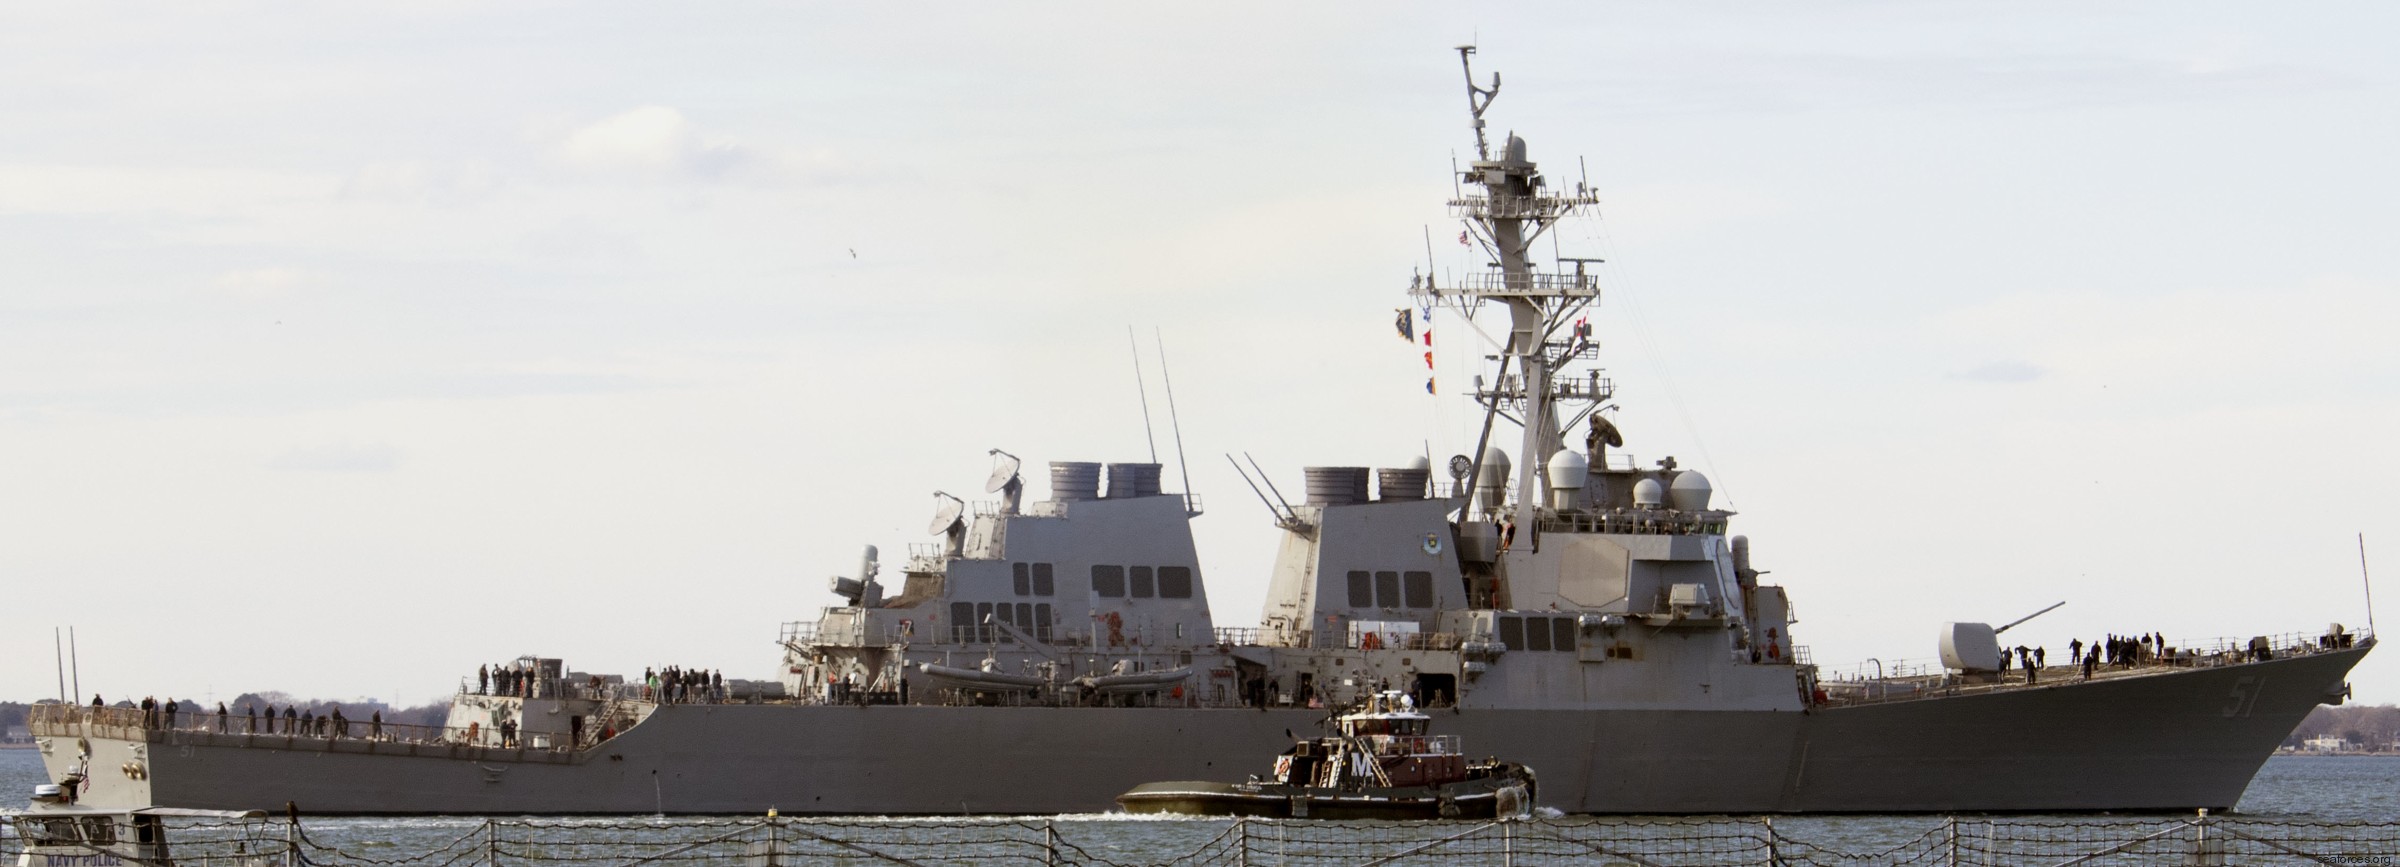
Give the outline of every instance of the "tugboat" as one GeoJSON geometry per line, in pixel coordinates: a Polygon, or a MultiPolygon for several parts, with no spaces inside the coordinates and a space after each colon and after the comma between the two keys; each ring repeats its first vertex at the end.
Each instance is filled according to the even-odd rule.
{"type": "Polygon", "coordinates": [[[1531,814],[1536,788],[1534,772],[1524,765],[1492,759],[1469,760],[1461,750],[1458,735],[1429,735],[1430,717],[1416,709],[1413,699],[1396,690],[1371,694],[1362,705],[1331,720],[1335,735],[1300,740],[1276,758],[1272,775],[1243,782],[1176,781],[1141,784],[1115,799],[1130,813],[1350,820],[1525,818],[1531,814]]]}
{"type": "Polygon", "coordinates": [[[117,867],[121,865],[151,865],[202,864],[220,867],[289,867],[300,862],[289,841],[271,836],[264,811],[228,811],[154,807],[129,809],[86,806],[75,802],[73,783],[36,785],[29,810],[16,813],[0,811],[0,851],[19,850],[16,867],[117,867]]]}

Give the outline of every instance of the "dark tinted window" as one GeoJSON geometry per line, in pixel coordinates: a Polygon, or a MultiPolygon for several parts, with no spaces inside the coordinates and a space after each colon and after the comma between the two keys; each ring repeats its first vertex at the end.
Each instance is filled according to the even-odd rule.
{"type": "Polygon", "coordinates": [[[972,603],[964,602],[953,602],[951,608],[952,642],[964,644],[973,641],[974,637],[972,626],[974,618],[974,607],[972,603]]]}
{"type": "Polygon", "coordinates": [[[1398,572],[1383,571],[1374,573],[1376,602],[1379,607],[1393,608],[1400,607],[1402,602],[1398,572]]]}
{"type": "Polygon", "coordinates": [[[1351,608],[1364,608],[1373,607],[1372,582],[1370,573],[1363,571],[1352,571],[1347,574],[1349,603],[1351,608]]]}
{"type": "Polygon", "coordinates": [[[1030,595],[1031,591],[1030,564],[1019,562],[1013,564],[1013,575],[1014,591],[1016,595],[1023,596],[1030,595]]]}
{"type": "Polygon", "coordinates": [[[1561,651],[1573,651],[1576,647],[1576,632],[1577,620],[1573,617],[1562,617],[1553,619],[1553,626],[1554,634],[1553,639],[1554,649],[1561,651]]]}
{"type": "Polygon", "coordinates": [[[1510,616],[1497,618],[1498,641],[1512,651],[1525,649],[1523,624],[1521,618],[1510,616]]]}
{"type": "Polygon", "coordinates": [[[1046,643],[1051,640],[1051,622],[1053,618],[1052,606],[1048,603],[1037,603],[1035,607],[1035,616],[1033,633],[1038,641],[1046,643]]]}
{"type": "Polygon", "coordinates": [[[1403,582],[1405,593],[1405,608],[1430,608],[1434,606],[1432,576],[1430,572],[1420,571],[1403,572],[1403,582]]]}
{"type": "Polygon", "coordinates": [[[1033,563],[1032,568],[1032,595],[1044,597],[1055,596],[1053,563],[1033,563]]]}
{"type": "Polygon", "coordinates": [[[1169,566],[1158,568],[1159,595],[1164,598],[1189,599],[1194,594],[1190,567],[1169,566]]]}
{"type": "Polygon", "coordinates": [[[996,623],[990,626],[995,638],[1001,641],[1008,641],[1012,638],[1007,631],[999,627],[1004,626],[1015,626],[1014,607],[1011,603],[999,603],[994,612],[996,623]]]}
{"type": "Polygon", "coordinates": [[[1532,651],[1547,651],[1552,649],[1552,634],[1548,626],[1548,618],[1526,618],[1525,638],[1526,644],[1525,649],[1532,651]]]}
{"type": "Polygon", "coordinates": [[[1147,566],[1135,566],[1130,568],[1131,586],[1131,596],[1137,598],[1150,598],[1155,596],[1155,585],[1152,568],[1147,566]]]}
{"type": "Polygon", "coordinates": [[[1092,579],[1094,594],[1103,597],[1121,597],[1125,596],[1124,575],[1124,567],[1112,565],[1097,565],[1092,567],[1092,579]]]}

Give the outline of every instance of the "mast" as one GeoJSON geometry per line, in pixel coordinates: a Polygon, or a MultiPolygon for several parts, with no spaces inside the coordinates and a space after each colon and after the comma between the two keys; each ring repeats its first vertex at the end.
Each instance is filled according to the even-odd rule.
{"type": "MultiPolygon", "coordinates": [[[[1505,375],[1477,389],[1476,400],[1519,423],[1523,429],[1518,465],[1516,523],[1531,527],[1547,495],[1546,460],[1562,447],[1561,401],[1596,403],[1607,398],[1603,380],[1595,376],[1588,383],[1556,378],[1570,361],[1595,357],[1595,351],[1564,327],[1599,295],[1598,285],[1578,260],[1573,272],[1537,271],[1529,253],[1533,242],[1558,221],[1597,205],[1597,196],[1580,186],[1570,195],[1549,191],[1522,138],[1510,133],[1495,155],[1485,134],[1484,115],[1501,84],[1495,72],[1488,88],[1476,86],[1471,67],[1474,46],[1459,46],[1478,156],[1459,177],[1470,192],[1447,203],[1490,258],[1490,270],[1442,287],[1429,277],[1410,292],[1420,304],[1449,306],[1469,316],[1488,299],[1504,305],[1510,313],[1501,370],[1513,359],[1519,374],[1505,375]]],[[[1483,456],[1474,455],[1478,470],[1483,456]]]]}

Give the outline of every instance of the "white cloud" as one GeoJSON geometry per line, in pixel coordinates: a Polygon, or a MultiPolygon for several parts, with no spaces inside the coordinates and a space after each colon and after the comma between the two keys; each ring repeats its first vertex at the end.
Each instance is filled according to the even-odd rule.
{"type": "Polygon", "coordinates": [[[225,272],[212,281],[213,286],[227,295],[240,300],[255,302],[287,297],[292,290],[309,282],[310,277],[305,271],[284,267],[266,267],[225,272]]]}
{"type": "Polygon", "coordinates": [[[1989,362],[1967,370],[1954,373],[1951,378],[1970,381],[1998,383],[2018,383],[2034,381],[2044,376],[2048,372],[2040,366],[2019,361],[2002,360],[1989,362]]]}
{"type": "Polygon", "coordinates": [[[757,154],[750,148],[724,137],[702,135],[681,112],[668,106],[651,105],[637,108],[582,127],[566,135],[556,148],[556,157],[569,166],[592,171],[621,171],[717,177],[756,162],[757,154]]]}
{"type": "Polygon", "coordinates": [[[388,444],[376,443],[363,444],[333,443],[289,448],[269,459],[265,465],[269,469],[304,472],[367,473],[389,472],[397,468],[404,457],[400,450],[388,444]]]}

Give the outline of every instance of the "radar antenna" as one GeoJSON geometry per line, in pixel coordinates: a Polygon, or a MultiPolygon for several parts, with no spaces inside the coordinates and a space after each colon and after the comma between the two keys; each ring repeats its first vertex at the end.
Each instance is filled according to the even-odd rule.
{"type": "Polygon", "coordinates": [[[957,557],[962,553],[966,527],[962,517],[965,504],[960,498],[938,490],[933,493],[937,500],[937,510],[929,528],[929,533],[946,537],[945,546],[946,556],[957,557]]]}
{"type": "Polygon", "coordinates": [[[1469,44],[1456,47],[1460,54],[1467,87],[1473,128],[1476,136],[1478,158],[1488,160],[1489,156],[1483,116],[1501,85],[1500,74],[1494,71],[1489,89],[1476,86],[1471,67],[1471,57],[1476,51],[1476,46],[1469,44]]]}
{"type": "Polygon", "coordinates": [[[986,486],[987,493],[1002,493],[1002,513],[1011,515],[1018,514],[1023,487],[1020,471],[1022,459],[995,447],[988,453],[996,459],[986,486]]]}

